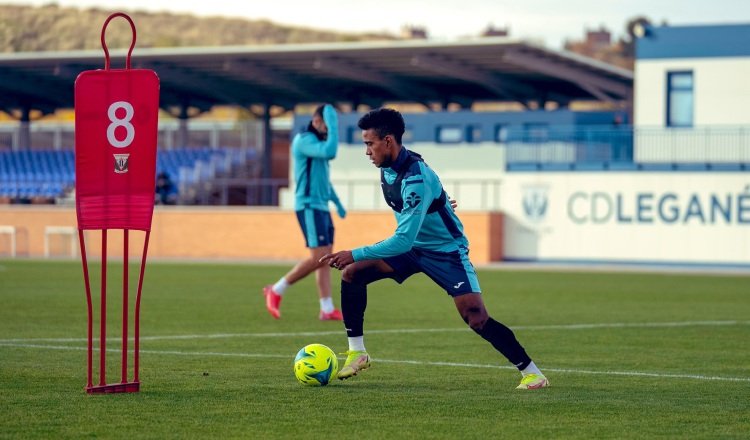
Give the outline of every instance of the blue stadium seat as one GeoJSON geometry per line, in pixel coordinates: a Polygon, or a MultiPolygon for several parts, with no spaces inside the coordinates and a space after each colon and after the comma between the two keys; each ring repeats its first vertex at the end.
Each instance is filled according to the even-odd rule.
{"type": "Polygon", "coordinates": [[[5,197],[16,198],[18,193],[17,183],[13,181],[9,181],[3,183],[0,187],[0,196],[5,197]]]}

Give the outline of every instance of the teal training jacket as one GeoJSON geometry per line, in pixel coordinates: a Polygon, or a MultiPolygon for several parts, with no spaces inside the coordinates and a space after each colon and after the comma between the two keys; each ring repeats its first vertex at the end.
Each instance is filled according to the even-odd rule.
{"type": "Polygon", "coordinates": [[[310,208],[328,211],[328,202],[336,197],[331,191],[329,161],[336,157],[338,146],[338,119],[335,109],[330,105],[325,105],[323,112],[323,117],[328,129],[327,139],[320,140],[314,132],[306,131],[299,133],[293,139],[291,149],[294,165],[294,176],[296,184],[295,195],[295,209],[300,210],[306,208],[310,208]]]}
{"type": "Polygon", "coordinates": [[[440,180],[434,171],[422,161],[408,161],[408,151],[404,146],[391,167],[382,169],[383,190],[385,194],[387,185],[393,185],[400,174],[403,178],[397,191],[399,202],[398,210],[392,205],[397,223],[396,232],[390,237],[375,244],[354,249],[352,251],[354,261],[386,258],[402,254],[414,248],[443,252],[457,251],[461,247],[468,248],[469,243],[464,233],[463,225],[455,214],[447,197],[441,197],[443,190],[440,180]]]}

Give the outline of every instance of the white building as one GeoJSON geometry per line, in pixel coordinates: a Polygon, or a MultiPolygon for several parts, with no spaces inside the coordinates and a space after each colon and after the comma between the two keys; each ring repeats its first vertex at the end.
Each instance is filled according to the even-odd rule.
{"type": "Polygon", "coordinates": [[[637,44],[634,87],[635,162],[688,162],[717,163],[731,166],[738,163],[750,163],[750,80],[750,24],[729,25],[643,27],[637,44]]]}

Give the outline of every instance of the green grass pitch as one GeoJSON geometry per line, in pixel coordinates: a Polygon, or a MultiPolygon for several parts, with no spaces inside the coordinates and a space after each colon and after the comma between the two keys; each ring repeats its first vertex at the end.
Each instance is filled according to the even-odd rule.
{"type": "MultiPolygon", "coordinates": [[[[185,264],[154,262],[147,267],[142,304],[141,393],[91,396],[84,393],[86,358],[86,310],[81,263],[1,260],[0,271],[0,438],[394,438],[434,439],[657,438],[747,438],[750,431],[750,277],[727,275],[479,270],[489,314],[510,326],[552,383],[550,388],[529,392],[514,390],[521,376],[487,343],[467,329],[449,298],[424,276],[411,277],[402,287],[387,279],[370,287],[364,339],[374,361],[371,368],[350,380],[315,389],[296,382],[292,369],[293,357],[302,346],[316,341],[343,353],[347,347],[342,323],[317,321],[318,305],[312,276],[290,288],[282,303],[282,320],[274,321],[265,310],[260,287],[278,279],[289,267],[230,264],[185,264]]],[[[109,268],[108,382],[119,381],[120,266],[116,263],[109,268]]],[[[131,300],[135,295],[138,264],[131,264],[131,300]]],[[[91,266],[94,295],[98,295],[98,268],[91,266]]],[[[338,273],[334,274],[334,291],[338,293],[338,273]]]]}

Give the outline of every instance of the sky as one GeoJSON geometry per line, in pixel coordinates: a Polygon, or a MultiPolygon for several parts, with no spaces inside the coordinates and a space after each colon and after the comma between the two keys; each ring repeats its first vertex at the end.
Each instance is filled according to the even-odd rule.
{"type": "Polygon", "coordinates": [[[92,7],[122,11],[144,10],[152,12],[167,11],[178,13],[189,13],[199,16],[218,16],[253,19],[266,19],[281,24],[302,26],[344,32],[386,32],[397,35],[404,24],[425,27],[431,39],[450,40],[477,35],[489,25],[502,28],[508,27],[512,38],[532,39],[553,48],[561,48],[566,40],[581,40],[586,29],[598,29],[601,25],[610,30],[615,38],[624,36],[626,20],[643,14],[657,24],[665,21],[672,25],[701,24],[750,23],[750,0],[485,0],[266,0],[254,1],[222,0],[0,0],[0,3],[42,5],[56,2],[59,6],[92,7]]]}

